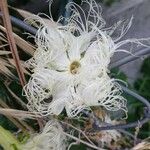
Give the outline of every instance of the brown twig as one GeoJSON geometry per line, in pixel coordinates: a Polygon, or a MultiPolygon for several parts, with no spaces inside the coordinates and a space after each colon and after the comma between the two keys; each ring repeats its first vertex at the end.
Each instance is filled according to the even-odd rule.
{"type": "Polygon", "coordinates": [[[23,74],[22,68],[20,62],[19,56],[17,50],[17,49],[13,35],[12,28],[9,15],[7,4],[7,1],[5,0],[0,0],[0,4],[1,10],[3,15],[2,16],[4,25],[7,30],[6,34],[7,33],[8,42],[9,44],[11,52],[12,50],[12,55],[14,60],[16,64],[16,67],[19,78],[22,86],[24,86],[26,82],[25,79],[24,72],[23,74]]]}
{"type": "Polygon", "coordinates": [[[65,132],[63,132],[63,134],[72,139],[79,142],[80,143],[87,145],[87,146],[97,150],[104,150],[106,149],[100,148],[98,147],[89,143],[78,138],[72,135],[65,132]]]}
{"type": "Polygon", "coordinates": [[[85,132],[79,129],[72,125],[66,122],[62,121],[61,122],[61,123],[66,125],[74,129],[80,133],[82,133],[83,136],[87,139],[89,143],[96,146],[88,137],[85,132]]]}

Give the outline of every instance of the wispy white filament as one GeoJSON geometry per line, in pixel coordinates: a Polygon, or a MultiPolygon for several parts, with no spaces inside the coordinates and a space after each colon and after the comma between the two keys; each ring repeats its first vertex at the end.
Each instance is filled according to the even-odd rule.
{"type": "Polygon", "coordinates": [[[132,18],[129,24],[123,26],[121,30],[120,36],[113,40],[111,36],[116,29],[121,23],[119,23],[111,28],[105,28],[105,22],[101,16],[101,7],[98,6],[94,0],[82,0],[82,2],[87,4],[90,7],[87,13],[79,6],[73,2],[69,3],[67,7],[72,13],[71,17],[66,19],[66,24],[62,25],[58,22],[53,21],[52,17],[50,17],[51,23],[47,23],[38,16],[35,15],[32,19],[31,22],[35,24],[37,22],[38,31],[35,37],[35,41],[38,47],[33,57],[25,63],[26,65],[33,73],[28,83],[24,88],[25,95],[27,96],[29,109],[32,111],[38,112],[43,115],[51,115],[53,114],[58,115],[65,109],[69,117],[77,116],[83,109],[90,109],[90,106],[103,106],[106,110],[115,111],[121,110],[126,111],[126,100],[121,95],[121,88],[115,81],[108,76],[108,67],[111,58],[115,52],[121,51],[126,52],[122,47],[125,44],[132,43],[136,43],[140,45],[145,46],[142,42],[146,39],[136,40],[138,39],[131,39],[120,41],[121,37],[125,34],[131,25],[132,18]]]}
{"type": "Polygon", "coordinates": [[[55,121],[49,121],[44,128],[42,132],[42,133],[37,134],[32,136],[23,147],[23,150],[66,150],[66,144],[67,146],[66,139],[66,138],[64,134],[63,135],[63,130],[59,123],[55,121]]]}

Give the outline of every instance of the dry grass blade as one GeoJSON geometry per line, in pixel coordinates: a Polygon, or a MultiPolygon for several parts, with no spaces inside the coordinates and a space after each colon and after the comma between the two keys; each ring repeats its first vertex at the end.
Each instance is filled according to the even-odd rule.
{"type": "Polygon", "coordinates": [[[17,9],[13,7],[10,7],[13,9],[17,11],[23,18],[27,18],[33,15],[32,13],[25,10],[19,9],[17,9]]]}
{"type": "Polygon", "coordinates": [[[0,50],[0,55],[7,55],[12,53],[10,51],[6,51],[0,50]]]}
{"type": "Polygon", "coordinates": [[[12,116],[20,120],[21,118],[21,120],[26,119],[38,119],[35,117],[40,117],[38,118],[42,117],[40,115],[31,113],[31,112],[19,110],[13,109],[0,108],[0,114],[2,114],[6,116],[12,116]]]}
{"type": "Polygon", "coordinates": [[[9,87],[8,85],[5,85],[10,94],[13,96],[18,103],[19,104],[26,110],[27,108],[26,104],[12,91],[9,87]]]}
{"type": "Polygon", "coordinates": [[[0,2],[1,10],[3,14],[2,18],[3,16],[3,19],[4,25],[7,30],[7,36],[9,45],[12,52],[12,54],[16,64],[16,68],[19,76],[20,81],[22,86],[26,85],[24,84],[26,83],[24,74],[22,70],[20,62],[19,57],[17,50],[17,49],[14,38],[12,32],[12,28],[9,15],[7,4],[7,1],[5,0],[1,0],[0,2]]]}
{"type": "MultiPolygon", "coordinates": [[[[21,9],[17,9],[13,7],[12,8],[18,12],[23,18],[27,19],[34,15],[34,14],[31,13],[27,11],[21,9]]],[[[42,19],[43,19],[45,23],[52,25],[52,21],[51,23],[50,19],[45,18],[46,16],[44,17],[43,18],[41,14],[42,19]]],[[[32,25],[36,27],[37,24],[32,22],[32,25]]],[[[29,21],[30,19],[27,21],[30,25],[31,22],[29,21]]],[[[44,15],[44,14],[43,13],[43,15],[44,15]]]]}
{"type": "MultiPolygon", "coordinates": [[[[14,68],[14,66],[9,63],[8,60],[4,59],[6,58],[0,57],[0,73],[12,78],[15,77],[12,72],[11,72],[9,68],[14,68]]],[[[0,56],[11,54],[11,52],[10,51],[0,50],[0,56]]],[[[5,48],[3,47],[7,45],[6,43],[5,45],[1,45],[0,47],[3,48],[5,48]]]]}
{"type": "Polygon", "coordinates": [[[15,68],[11,65],[10,64],[7,60],[3,59],[5,58],[0,58],[0,73],[1,73],[12,78],[15,77],[12,72],[8,69],[8,67],[13,68],[15,68]]]}
{"type": "MultiPolygon", "coordinates": [[[[0,73],[12,78],[15,78],[14,74],[11,72],[9,68],[15,69],[14,68],[16,67],[15,62],[13,59],[6,58],[0,57],[0,73]]],[[[0,50],[0,56],[5,55],[11,54],[11,52],[9,51],[0,50]]],[[[21,62],[24,73],[28,74],[29,76],[30,74],[23,66],[24,62],[22,60],[21,62]]]]}
{"type": "Polygon", "coordinates": [[[3,33],[0,32],[0,40],[7,43],[7,40],[3,33]]]}
{"type": "MultiPolygon", "coordinates": [[[[25,52],[28,54],[33,55],[34,51],[35,51],[35,47],[27,42],[16,34],[14,32],[13,34],[14,38],[18,47],[19,47],[25,52]]],[[[2,26],[0,24],[0,30],[6,33],[6,29],[2,26]]]]}
{"type": "Polygon", "coordinates": [[[27,42],[23,39],[17,35],[15,34],[14,33],[14,37],[18,46],[25,52],[28,54],[33,55],[35,51],[35,47],[27,42]]]}
{"type": "MultiPolygon", "coordinates": [[[[4,46],[8,46],[8,44],[2,44],[4,45],[0,45],[0,49],[6,47],[4,46]]],[[[8,52],[7,50],[6,52],[8,52]]],[[[9,53],[11,53],[10,51],[9,53]]],[[[0,53],[0,55],[1,55],[1,54],[0,53]]]]}
{"type": "MultiPolygon", "coordinates": [[[[10,120],[14,125],[20,129],[25,132],[26,130],[26,128],[15,119],[12,117],[8,116],[4,114],[4,116],[10,120]]],[[[2,107],[9,108],[4,102],[0,99],[0,106],[2,107]]]]}
{"type": "MultiPolygon", "coordinates": [[[[0,73],[1,73],[9,77],[13,78],[15,77],[9,69],[9,68],[13,68],[13,70],[16,66],[15,61],[12,59],[7,58],[3,57],[0,57],[0,73]]],[[[15,36],[17,40],[16,40],[18,45],[20,46],[20,44],[23,49],[24,47],[24,50],[27,49],[26,52],[27,54],[28,52],[31,56],[34,52],[34,47],[31,47],[33,46],[29,44],[17,35],[15,34],[14,33],[14,38],[15,36]]],[[[12,54],[11,53],[10,51],[6,51],[5,49],[6,49],[5,47],[9,45],[7,44],[1,44],[0,47],[2,50],[0,50],[0,56],[12,54]]],[[[29,75],[31,74],[27,71],[23,65],[25,63],[22,61],[19,62],[21,63],[24,73],[25,73],[29,75]]],[[[2,33],[0,34],[1,38],[0,42],[2,42],[0,43],[4,42],[5,37],[2,33]]],[[[5,32],[6,32],[6,29],[4,27],[0,26],[0,29],[5,32]]]]}
{"type": "MultiPolygon", "coordinates": [[[[25,69],[24,62],[24,61],[20,61],[23,71],[25,74],[32,75],[25,69]]],[[[8,59],[8,60],[10,63],[12,65],[16,67],[15,61],[12,59],[8,59]]]]}
{"type": "MultiPolygon", "coordinates": [[[[6,114],[4,114],[9,120],[13,122],[16,126],[17,127],[20,129],[22,129],[22,131],[26,132],[24,131],[28,130],[32,132],[34,131],[27,123],[22,120],[17,119],[17,120],[12,116],[10,116],[6,114]]],[[[10,109],[8,105],[1,99],[0,100],[0,106],[6,109],[6,108],[9,109],[10,109]]]]}

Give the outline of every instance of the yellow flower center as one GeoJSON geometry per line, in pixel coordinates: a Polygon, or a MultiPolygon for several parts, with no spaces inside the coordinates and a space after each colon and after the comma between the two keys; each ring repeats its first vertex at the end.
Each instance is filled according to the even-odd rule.
{"type": "Polygon", "coordinates": [[[81,66],[81,64],[77,61],[73,61],[70,66],[70,72],[74,75],[78,73],[79,69],[81,66]]]}

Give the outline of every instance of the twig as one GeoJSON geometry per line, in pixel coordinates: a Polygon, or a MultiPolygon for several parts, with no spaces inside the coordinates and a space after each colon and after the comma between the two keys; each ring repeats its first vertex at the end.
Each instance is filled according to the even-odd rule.
{"type": "Polygon", "coordinates": [[[141,56],[145,55],[150,54],[150,48],[144,48],[146,49],[139,50],[139,51],[134,53],[134,55],[130,55],[120,60],[110,64],[110,67],[111,69],[114,68],[121,66],[127,63],[135,60],[141,58],[140,56],[141,56]]]}
{"type": "Polygon", "coordinates": [[[65,132],[63,132],[65,135],[74,140],[86,145],[94,149],[99,150],[104,150],[106,149],[98,148],[98,147],[91,144],[80,139],[76,137],[65,132]]]}
{"type": "MultiPolygon", "coordinates": [[[[90,114],[88,111],[83,111],[84,114],[88,116],[88,117],[93,119],[94,124],[94,128],[93,129],[97,131],[106,130],[109,130],[109,128],[111,125],[112,124],[106,123],[103,122],[103,125],[104,123],[105,127],[108,127],[108,129],[107,128],[105,129],[100,129],[99,125],[100,123],[99,119],[91,112],[90,114]]],[[[129,136],[134,139],[134,135],[127,131],[121,128],[117,129],[119,128],[115,128],[113,129],[117,130],[122,133],[127,135],[128,136],[129,136]]],[[[139,141],[141,141],[141,139],[136,139],[139,141]]],[[[113,127],[117,126],[115,125],[111,126],[113,127]]]]}
{"type": "Polygon", "coordinates": [[[135,131],[134,135],[135,133],[134,138],[134,145],[138,144],[137,143],[137,138],[140,131],[141,126],[140,123],[139,124],[135,129],[135,131]]]}
{"type": "Polygon", "coordinates": [[[11,23],[9,18],[10,18],[7,5],[7,1],[5,0],[1,0],[0,2],[1,10],[3,14],[2,16],[5,28],[7,29],[7,35],[8,41],[10,48],[11,52],[12,50],[12,55],[14,60],[16,64],[16,67],[19,78],[22,86],[24,86],[26,82],[25,79],[24,72],[23,74],[22,68],[20,62],[19,56],[17,50],[17,49],[13,35],[11,23]]]}
{"type": "Polygon", "coordinates": [[[20,120],[21,119],[22,120],[23,119],[27,119],[25,118],[30,119],[36,119],[37,115],[40,119],[41,116],[37,114],[31,113],[33,112],[19,110],[17,109],[4,108],[0,108],[0,114],[7,115],[5,116],[10,116],[16,118],[20,120]]]}
{"type": "Polygon", "coordinates": [[[147,117],[150,119],[150,103],[143,97],[138,94],[123,86],[121,86],[123,91],[130,95],[134,97],[139,101],[143,103],[148,109],[147,117]]]}
{"type": "Polygon", "coordinates": [[[60,122],[64,124],[65,124],[70,127],[76,130],[80,133],[82,133],[85,138],[93,145],[96,145],[86,136],[88,135],[84,134],[86,133],[81,130],[70,124],[66,122],[62,121],[60,122]]]}
{"type": "MultiPolygon", "coordinates": [[[[37,31],[34,27],[31,26],[19,19],[15,17],[10,15],[10,17],[12,24],[18,27],[20,27],[20,28],[25,30],[29,32],[30,33],[34,34],[35,35],[37,31]]],[[[3,16],[1,12],[0,13],[1,18],[3,16]]]]}

